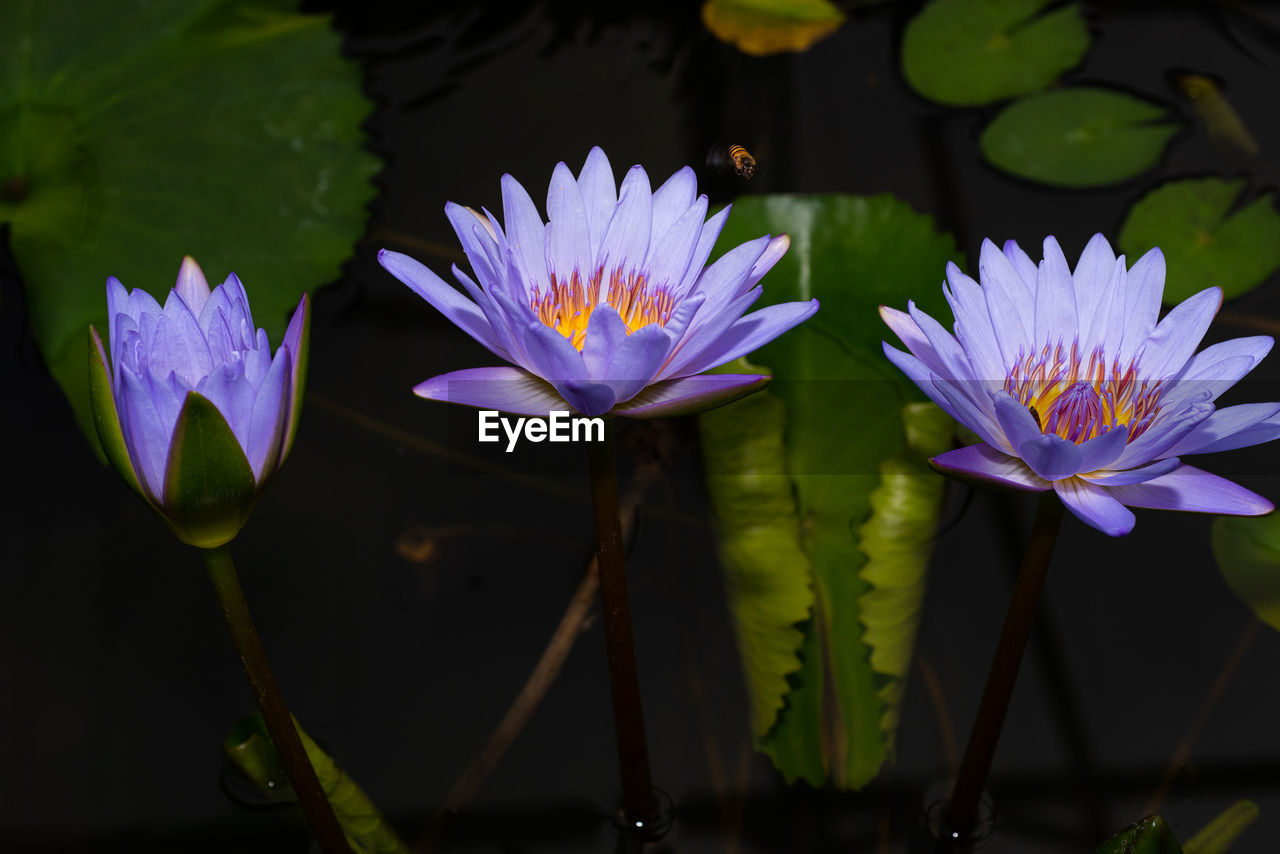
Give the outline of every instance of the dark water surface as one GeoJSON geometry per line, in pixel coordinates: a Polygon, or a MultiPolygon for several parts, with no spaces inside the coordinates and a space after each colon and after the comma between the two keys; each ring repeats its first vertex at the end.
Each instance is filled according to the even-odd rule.
{"type": "MultiPolygon", "coordinates": [[[[803,55],[751,60],[712,40],[697,21],[696,4],[536,6],[516,15],[497,4],[341,5],[336,18],[380,108],[369,124],[374,147],[389,158],[368,232],[340,282],[316,295],[308,405],[294,453],[234,547],[246,593],[292,709],[413,843],[516,694],[561,616],[592,550],[584,462],[570,455],[492,457],[503,471],[472,471],[456,450],[468,421],[409,392],[419,380],[493,358],[375,263],[379,246],[408,252],[445,275],[457,242],[442,213],[446,199],[500,211],[499,175],[509,171],[539,200],[558,159],[577,170],[592,144],[604,147],[617,172],[642,162],[655,182],[691,163],[716,202],[740,192],[893,192],[952,232],[970,260],[985,237],[1017,240],[1036,256],[1044,235],[1055,234],[1073,261],[1096,230],[1114,238],[1128,204],[1167,177],[1251,168],[1215,150],[1165,76],[1174,67],[1216,74],[1262,147],[1261,165],[1273,174],[1280,147],[1275,40],[1222,3],[1102,4],[1092,10],[1093,47],[1072,81],[1109,82],[1175,108],[1188,122],[1157,170],[1110,189],[1064,192],[1011,179],[980,163],[975,146],[984,111],[944,109],[911,93],[896,68],[901,31],[918,4],[888,2],[855,12],[844,28],[803,55]],[[717,140],[751,147],[762,167],[749,186],[708,172],[704,156],[717,140]],[[405,546],[426,539],[431,552],[411,556],[405,546]]],[[[9,497],[0,556],[5,588],[0,611],[0,851],[306,851],[306,831],[292,813],[242,808],[221,791],[221,737],[252,705],[202,566],[89,450],[25,333],[19,275],[5,255],[0,312],[9,497]]],[[[1263,814],[1234,850],[1271,852],[1280,829],[1280,634],[1253,621],[1219,576],[1209,549],[1209,518],[1141,512],[1133,535],[1114,541],[1068,517],[991,779],[1001,830],[982,852],[1090,852],[1106,835],[1139,818],[1189,733],[1199,724],[1161,809],[1183,840],[1237,798],[1254,798],[1263,814]]],[[[861,794],[789,787],[749,745],[746,699],[714,551],[691,422],[626,427],[622,476],[656,447],[670,464],[644,503],[629,570],[655,782],[671,793],[679,814],[662,850],[677,852],[906,852],[926,788],[948,776],[946,731],[964,746],[1035,501],[951,491],[946,518],[965,515],[938,543],[893,766],[861,794]]],[[[447,835],[442,851],[597,853],[610,850],[618,784],[601,629],[591,622],[528,727],[447,835]]],[[[1280,447],[1264,445],[1204,463],[1277,501],[1280,447]]],[[[1280,400],[1280,357],[1272,356],[1233,400],[1280,400]]],[[[1226,308],[1243,319],[1278,316],[1276,281],[1226,308]]],[[[1209,340],[1257,333],[1251,326],[1218,322],[1209,340]]]]}

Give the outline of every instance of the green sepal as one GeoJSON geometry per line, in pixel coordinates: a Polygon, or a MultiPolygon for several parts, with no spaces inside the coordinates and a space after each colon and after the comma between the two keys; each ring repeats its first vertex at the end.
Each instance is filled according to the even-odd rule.
{"type": "MultiPolygon", "coordinates": [[[[410,849],[387,823],[371,800],[322,748],[318,746],[294,718],[294,724],[309,760],[353,851],[359,854],[409,854],[410,849]]],[[[237,768],[262,792],[274,795],[289,791],[289,782],[281,767],[277,753],[260,713],[254,713],[239,721],[224,741],[224,752],[237,768]]]]}
{"type": "Polygon", "coordinates": [[[212,548],[227,543],[236,536],[246,520],[258,492],[257,484],[246,456],[225,418],[209,400],[192,390],[187,395],[177,421],[167,459],[163,499],[163,513],[178,537],[186,543],[202,548],[212,548]]]}
{"type": "Polygon", "coordinates": [[[89,392],[92,417],[106,461],[121,475],[129,486],[145,500],[152,503],[139,481],[123,436],[118,410],[115,401],[104,349],[100,337],[92,325],[90,325],[88,346],[89,392]]]}
{"type": "Polygon", "coordinates": [[[1105,841],[1097,850],[1095,854],[1184,854],[1182,847],[1163,818],[1153,815],[1145,818],[1105,841]]]}
{"type": "Polygon", "coordinates": [[[309,344],[311,319],[309,294],[304,293],[298,310],[303,313],[302,326],[297,353],[290,353],[293,359],[289,416],[278,462],[276,468],[287,458],[292,446],[300,419],[309,362],[309,344]]]}

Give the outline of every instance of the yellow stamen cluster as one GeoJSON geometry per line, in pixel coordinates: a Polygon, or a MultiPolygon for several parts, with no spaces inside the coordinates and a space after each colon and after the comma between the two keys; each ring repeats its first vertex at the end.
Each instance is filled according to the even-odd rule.
{"type": "MultiPolygon", "coordinates": [[[[591,314],[599,302],[605,272],[599,268],[585,283],[577,269],[566,279],[558,279],[552,272],[549,289],[544,293],[536,287],[532,297],[531,306],[539,320],[566,337],[577,350],[582,351],[591,314]]],[[[609,276],[604,302],[616,310],[626,326],[628,334],[651,324],[666,325],[674,308],[675,299],[665,287],[650,287],[646,274],[633,271],[625,275],[616,268],[609,276]]]]}
{"type": "Polygon", "coordinates": [[[1006,378],[1003,388],[1031,411],[1043,433],[1057,435],[1078,445],[1117,425],[1127,425],[1131,442],[1144,432],[1158,413],[1162,381],[1138,380],[1136,364],[1132,362],[1122,369],[1117,359],[1107,366],[1105,354],[1099,346],[1084,361],[1074,340],[1068,351],[1061,341],[1055,346],[1046,345],[1039,353],[1033,352],[1017,361],[1006,378]]]}

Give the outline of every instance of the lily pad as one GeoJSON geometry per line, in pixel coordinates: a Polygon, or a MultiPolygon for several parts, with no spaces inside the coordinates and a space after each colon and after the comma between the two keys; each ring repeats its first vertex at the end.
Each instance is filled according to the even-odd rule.
{"type": "Polygon", "coordinates": [[[1131,208],[1119,233],[1119,245],[1132,258],[1158,245],[1166,257],[1168,274],[1163,300],[1175,304],[1209,286],[1220,286],[1227,298],[1238,296],[1260,285],[1280,267],[1280,216],[1269,193],[1237,207],[1245,182],[1214,178],[1196,178],[1168,182],[1149,193],[1131,208]]]}
{"type": "Polygon", "coordinates": [[[1099,88],[1080,87],[1032,95],[1009,105],[994,118],[981,135],[980,148],[987,160],[998,168],[1022,178],[1062,187],[1089,187],[1107,185],[1131,178],[1154,166],[1177,129],[1170,112],[1163,107],[1123,93],[1099,88]]]}
{"type": "Polygon", "coordinates": [[[837,29],[845,20],[844,14],[827,0],[706,0],[702,8],[702,19],[709,31],[722,41],[732,44],[745,53],[755,56],[764,56],[784,52],[802,52],[837,29]]]}
{"type": "Polygon", "coordinates": [[[1212,530],[1212,546],[1218,566],[1229,586],[1243,602],[1251,608],[1259,618],[1280,631],[1280,513],[1262,517],[1237,517],[1223,516],[1215,520],[1212,530]]]}
{"type": "MultiPolygon", "coordinates": [[[[858,542],[864,536],[882,556],[904,548],[892,531],[915,537],[936,525],[938,509],[910,499],[904,502],[905,515],[922,514],[911,521],[858,529],[875,512],[896,513],[895,502],[873,498],[895,472],[893,458],[905,452],[902,404],[920,399],[919,392],[887,363],[880,348],[886,332],[876,310],[880,303],[903,305],[913,297],[927,310],[946,312],[940,285],[946,262],[959,256],[952,239],[935,231],[931,221],[895,198],[761,196],[736,204],[719,245],[731,246],[762,233],[790,233],[792,249],[764,280],[764,304],[819,297],[823,307],[811,320],[755,353],[751,359],[772,369],[775,378],[768,393],[785,407],[785,422],[762,408],[758,395],[701,417],[703,444],[714,459],[725,460],[741,448],[744,477],[768,464],[783,482],[770,485],[785,501],[774,515],[773,549],[791,556],[776,572],[785,573],[789,590],[801,591],[796,572],[807,569],[813,604],[797,651],[770,659],[770,674],[752,674],[761,657],[743,657],[749,687],[768,684],[775,693],[783,676],[788,688],[774,723],[761,734],[767,719],[755,719],[758,742],[787,778],[857,788],[871,780],[890,753],[893,692],[880,693],[895,676],[873,669],[871,644],[882,642],[874,632],[868,638],[861,598],[874,584],[895,587],[899,570],[915,577],[902,582],[907,588],[924,582],[917,563],[887,560],[871,580],[858,575],[868,561],[858,542]],[[745,452],[747,440],[761,445],[745,452]],[[797,547],[807,566],[794,558],[797,547]]],[[[743,567],[727,561],[725,570],[740,634],[760,631],[761,608],[742,609],[739,591],[746,583],[763,590],[767,582],[742,575],[743,567]]],[[[735,508],[713,490],[712,497],[721,520],[721,553],[751,553],[746,540],[732,530],[735,508]]],[[[794,642],[795,608],[768,625],[770,636],[794,642]]],[[[777,708],[776,694],[753,699],[753,708],[777,708]]],[[[761,559],[749,568],[768,574],[770,563],[761,559]]],[[[865,600],[874,610],[893,596],[865,600]]],[[[914,635],[909,612],[903,632],[914,635]]],[[[906,451],[922,464],[920,451],[906,451]]],[[[941,479],[920,469],[922,478],[941,479]]]]}
{"type": "Polygon", "coordinates": [[[301,293],[333,281],[363,229],[379,161],[365,150],[361,124],[373,106],[361,93],[360,67],[340,55],[340,39],[323,15],[301,14],[286,0],[181,2],[169,0],[87,4],[71,0],[24,0],[0,4],[0,28],[9,46],[0,58],[0,207],[27,293],[32,331],[48,365],[68,396],[88,435],[93,435],[87,402],[85,331],[90,323],[106,330],[105,278],[115,274],[129,288],[143,287],[163,300],[184,255],[193,255],[216,281],[235,270],[245,282],[257,320],[277,342],[301,293]]]}
{"type": "Polygon", "coordinates": [[[1090,45],[1089,34],[1077,3],[1041,13],[1051,0],[935,0],[924,7],[905,27],[902,49],[902,69],[909,84],[927,98],[950,105],[981,105],[1036,91],[1053,83],[1061,74],[1079,63],[1090,45]]]}

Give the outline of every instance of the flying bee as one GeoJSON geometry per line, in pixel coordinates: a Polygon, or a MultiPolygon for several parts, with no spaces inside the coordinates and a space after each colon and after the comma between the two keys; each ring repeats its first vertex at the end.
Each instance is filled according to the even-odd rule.
{"type": "Polygon", "coordinates": [[[707,157],[707,162],[709,166],[724,172],[732,172],[745,180],[752,178],[757,168],[757,162],[754,156],[742,146],[737,144],[726,147],[717,145],[712,148],[707,157]]]}

